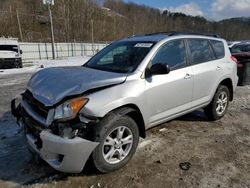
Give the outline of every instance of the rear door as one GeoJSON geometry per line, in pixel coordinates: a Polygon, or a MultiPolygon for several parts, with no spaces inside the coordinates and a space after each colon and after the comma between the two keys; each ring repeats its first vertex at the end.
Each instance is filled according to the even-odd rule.
{"type": "Polygon", "coordinates": [[[158,124],[165,121],[168,118],[180,112],[184,111],[190,107],[191,99],[192,101],[193,80],[191,67],[187,67],[186,49],[184,40],[177,40],[169,41],[162,46],[153,58],[149,67],[153,65],[158,63],[165,64],[169,65],[170,69],[171,70],[169,74],[161,75],[154,75],[145,79],[146,92],[147,103],[147,107],[150,114],[149,122],[151,126],[158,124]]]}
{"type": "Polygon", "coordinates": [[[189,56],[193,74],[194,74],[194,78],[193,99],[193,106],[197,106],[206,103],[210,100],[213,95],[214,89],[216,86],[220,77],[222,74],[223,68],[222,64],[223,62],[222,58],[225,56],[224,47],[223,43],[220,41],[213,41],[206,39],[187,39],[187,44],[190,56],[189,56]],[[217,50],[217,56],[215,50],[217,50]]]}

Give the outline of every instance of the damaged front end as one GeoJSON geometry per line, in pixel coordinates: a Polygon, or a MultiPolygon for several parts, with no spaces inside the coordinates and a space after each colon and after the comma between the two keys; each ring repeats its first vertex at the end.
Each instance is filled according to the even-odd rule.
{"type": "Polygon", "coordinates": [[[26,90],[24,94],[12,100],[11,105],[12,113],[16,118],[18,124],[24,129],[28,144],[31,149],[39,154],[50,166],[59,171],[73,173],[78,173],[82,171],[84,166],[90,155],[99,143],[91,141],[92,129],[92,125],[97,123],[99,119],[93,119],[85,117],[79,113],[72,119],[55,119],[55,116],[57,108],[50,108],[45,106],[33,97],[32,93],[26,90]]]}

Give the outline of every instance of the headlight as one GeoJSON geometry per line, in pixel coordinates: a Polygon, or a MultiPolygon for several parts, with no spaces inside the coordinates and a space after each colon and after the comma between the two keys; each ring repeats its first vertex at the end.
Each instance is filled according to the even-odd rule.
{"type": "Polygon", "coordinates": [[[56,106],[55,112],[54,119],[71,119],[75,118],[78,113],[81,109],[88,101],[88,99],[81,97],[79,98],[73,99],[65,102],[57,107],[56,106]]]}

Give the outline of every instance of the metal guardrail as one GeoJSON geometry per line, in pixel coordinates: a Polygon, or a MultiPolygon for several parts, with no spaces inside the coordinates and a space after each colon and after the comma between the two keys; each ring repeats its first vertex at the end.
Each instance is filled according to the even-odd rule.
{"type": "MultiPolygon", "coordinates": [[[[62,58],[76,56],[91,56],[95,54],[102,49],[108,45],[108,43],[93,43],[95,44],[89,43],[55,43],[55,57],[59,59],[62,58]]],[[[45,60],[52,59],[52,50],[51,43],[18,43],[20,44],[20,48],[23,52],[22,57],[23,62],[28,62],[38,60],[45,60]]]]}

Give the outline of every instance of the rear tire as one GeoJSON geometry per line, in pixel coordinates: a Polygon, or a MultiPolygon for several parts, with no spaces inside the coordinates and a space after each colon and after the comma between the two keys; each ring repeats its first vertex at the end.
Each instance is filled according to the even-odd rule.
{"type": "Polygon", "coordinates": [[[208,106],[204,108],[204,111],[207,117],[211,120],[217,120],[223,117],[225,114],[228,108],[230,96],[229,88],[223,85],[219,85],[219,86],[213,98],[213,99],[208,106]]]}
{"type": "Polygon", "coordinates": [[[139,139],[139,132],[138,127],[134,120],[128,116],[124,115],[123,116],[113,113],[103,119],[94,129],[94,141],[100,143],[95,149],[92,154],[93,163],[97,170],[103,173],[107,173],[118,169],[122,167],[127,164],[134,154],[138,145],[139,139]]]}

